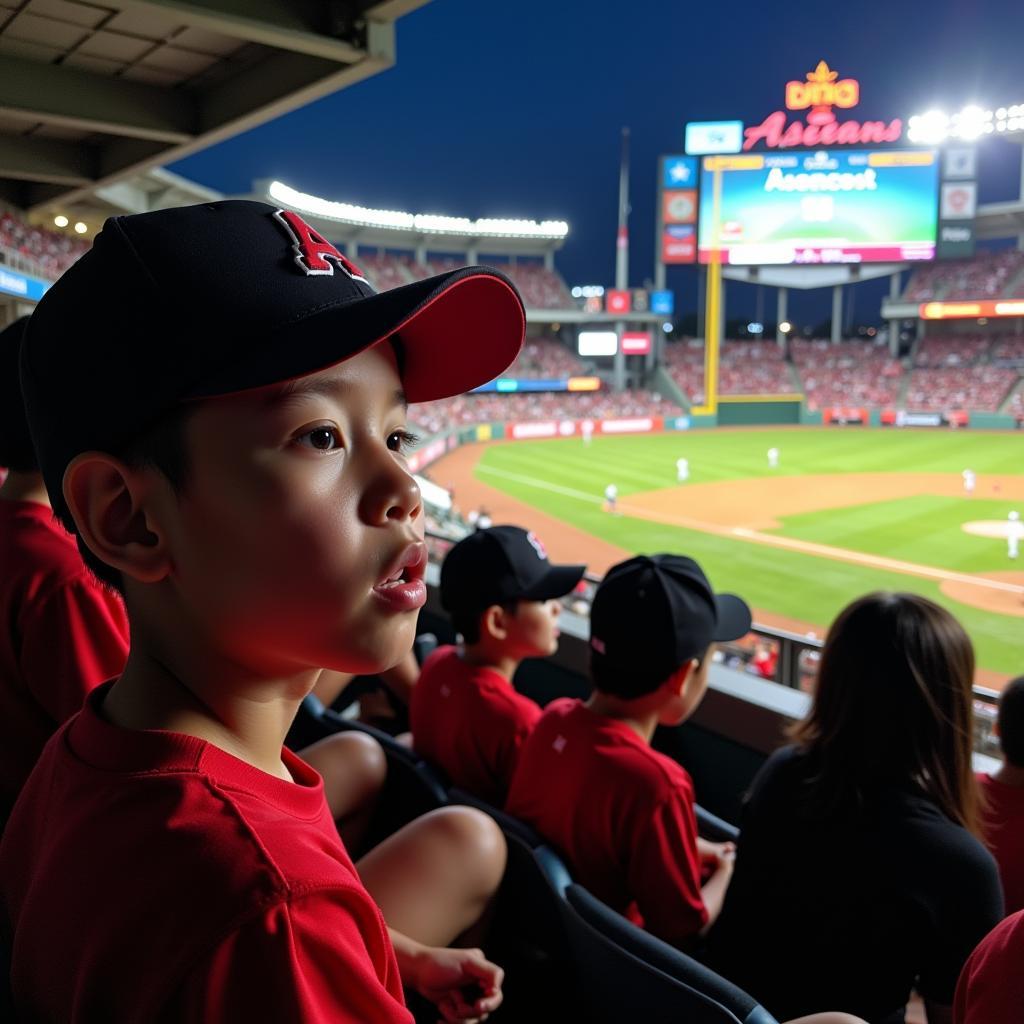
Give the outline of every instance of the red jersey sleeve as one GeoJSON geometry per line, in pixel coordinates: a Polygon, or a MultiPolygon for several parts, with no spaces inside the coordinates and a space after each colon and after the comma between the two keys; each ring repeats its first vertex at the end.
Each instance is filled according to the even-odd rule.
{"type": "Polygon", "coordinates": [[[62,723],[79,711],[86,696],[94,687],[121,672],[127,656],[129,632],[127,616],[120,598],[84,573],[78,577],[56,588],[34,603],[22,621],[20,661],[25,679],[34,697],[55,722],[62,723]]]}
{"type": "Polygon", "coordinates": [[[700,878],[700,859],[697,849],[697,831],[694,813],[686,794],[674,787],[667,797],[660,802],[647,820],[636,822],[634,852],[629,865],[628,889],[643,917],[646,930],[672,944],[682,946],[694,938],[707,922],[708,916],[701,893],[700,878]]]}
{"type": "Polygon", "coordinates": [[[537,705],[524,700],[517,703],[513,709],[514,713],[510,718],[509,726],[499,738],[494,751],[494,764],[497,775],[496,784],[500,790],[502,798],[500,805],[502,805],[510,789],[512,780],[523,748],[541,715],[543,710],[537,705]]]}
{"type": "Polygon", "coordinates": [[[227,937],[192,972],[168,1008],[167,1020],[226,1021],[288,1021],[297,1024],[412,1024],[413,1018],[404,1005],[396,961],[382,926],[368,920],[364,906],[332,891],[274,905],[227,937]]]}

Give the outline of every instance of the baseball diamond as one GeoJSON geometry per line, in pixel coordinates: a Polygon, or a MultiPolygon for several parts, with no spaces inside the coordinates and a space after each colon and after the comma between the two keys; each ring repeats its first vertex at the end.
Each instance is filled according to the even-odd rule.
{"type": "Polygon", "coordinates": [[[595,574],[630,553],[673,549],[699,558],[717,585],[748,596],[762,624],[822,635],[832,617],[855,595],[881,588],[919,592],[949,607],[968,627],[978,653],[980,684],[996,686],[1019,668],[1019,638],[1024,616],[1024,569],[1007,559],[1005,531],[978,530],[978,522],[1005,522],[1010,511],[1024,507],[1024,441],[1017,434],[768,427],[595,438],[589,447],[576,438],[465,446],[432,466],[433,477],[453,484],[462,506],[487,505],[495,522],[517,522],[540,531],[558,559],[586,561],[595,574]],[[604,489],[611,480],[619,487],[616,516],[604,510],[604,489]],[[971,465],[978,479],[973,494],[965,494],[960,473],[971,465]],[[688,458],[690,479],[677,483],[676,460],[688,458]],[[768,445],[779,449],[779,466],[770,469],[764,458],[768,445]]]}

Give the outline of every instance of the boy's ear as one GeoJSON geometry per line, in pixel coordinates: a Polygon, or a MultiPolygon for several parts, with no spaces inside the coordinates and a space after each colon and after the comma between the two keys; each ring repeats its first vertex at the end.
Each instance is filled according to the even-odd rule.
{"type": "Polygon", "coordinates": [[[168,576],[170,563],[163,532],[155,523],[153,508],[155,493],[154,471],[133,470],[120,460],[106,453],[86,452],[75,457],[65,471],[63,483],[64,496],[82,539],[98,558],[124,574],[142,582],[156,582],[168,576]]]}
{"type": "Polygon", "coordinates": [[[503,640],[508,636],[507,621],[507,612],[499,605],[491,605],[482,613],[480,627],[481,635],[487,634],[498,640],[503,640]]]}
{"type": "Polygon", "coordinates": [[[674,696],[681,697],[684,693],[688,683],[700,664],[698,659],[692,658],[681,665],[669,678],[665,684],[674,696]]]}

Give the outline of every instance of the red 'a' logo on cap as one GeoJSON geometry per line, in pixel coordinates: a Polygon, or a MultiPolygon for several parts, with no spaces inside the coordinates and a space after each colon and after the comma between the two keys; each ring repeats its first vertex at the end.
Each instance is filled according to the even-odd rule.
{"type": "Polygon", "coordinates": [[[273,215],[284,228],[293,242],[294,262],[307,276],[320,275],[334,275],[335,264],[352,279],[369,284],[361,270],[332,244],[306,223],[295,212],[279,209],[273,215]]]}

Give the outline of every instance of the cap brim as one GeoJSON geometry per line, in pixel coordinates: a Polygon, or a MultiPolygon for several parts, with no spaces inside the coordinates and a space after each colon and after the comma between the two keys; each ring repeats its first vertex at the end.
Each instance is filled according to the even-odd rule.
{"type": "Polygon", "coordinates": [[[581,580],[586,569],[586,565],[553,565],[543,577],[520,595],[523,600],[547,600],[564,596],[570,593],[581,580]]]}
{"type": "Polygon", "coordinates": [[[752,625],[752,616],[750,608],[743,599],[736,595],[730,594],[716,594],[714,599],[717,613],[716,624],[712,640],[716,642],[736,640],[749,633],[752,625]]]}
{"type": "Polygon", "coordinates": [[[254,338],[243,366],[235,362],[206,377],[189,393],[191,398],[214,397],[292,380],[333,366],[396,334],[400,335],[404,361],[402,380],[408,402],[423,402],[464,393],[499,376],[519,354],[525,334],[525,311],[517,290],[502,273],[487,267],[463,268],[374,295],[325,307],[263,338],[254,338]]]}

